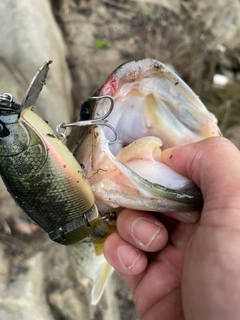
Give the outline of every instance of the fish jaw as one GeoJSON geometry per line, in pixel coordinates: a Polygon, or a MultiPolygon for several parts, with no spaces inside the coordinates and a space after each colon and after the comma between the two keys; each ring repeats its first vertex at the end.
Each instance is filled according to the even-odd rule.
{"type": "Polygon", "coordinates": [[[76,151],[75,156],[85,169],[85,173],[88,178],[94,194],[97,201],[102,202],[108,206],[113,208],[124,207],[134,209],[161,212],[185,222],[195,222],[199,217],[202,202],[201,193],[190,180],[178,174],[161,162],[161,143],[160,139],[153,137],[145,137],[138,140],[122,150],[116,158],[109,149],[108,144],[101,127],[94,128],[94,135],[89,134],[81,145],[85,150],[84,154],[81,148],[76,151]],[[147,172],[152,170],[155,181],[150,181],[147,172]],[[141,155],[136,154],[138,149],[141,155]]]}

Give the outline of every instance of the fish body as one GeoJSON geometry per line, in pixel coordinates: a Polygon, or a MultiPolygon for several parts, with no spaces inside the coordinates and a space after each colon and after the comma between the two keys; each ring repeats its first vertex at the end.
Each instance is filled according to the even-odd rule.
{"type": "MultiPolygon", "coordinates": [[[[189,179],[178,174],[161,162],[161,152],[165,149],[201,140],[209,137],[221,135],[215,116],[209,112],[192,90],[170,69],[158,61],[151,59],[144,59],[123,64],[114,71],[94,96],[100,96],[110,95],[114,101],[113,110],[107,118],[108,122],[117,132],[118,139],[115,144],[108,143],[114,140],[113,133],[107,126],[98,126],[74,128],[70,136],[68,146],[83,169],[85,175],[88,179],[101,212],[116,210],[121,207],[151,211],[160,212],[184,222],[194,222],[198,220],[202,207],[202,196],[200,191],[189,179]]],[[[83,261],[81,265],[81,270],[94,281],[92,293],[92,303],[96,304],[100,298],[111,274],[112,269],[104,259],[103,254],[99,255],[93,247],[90,254],[89,248],[84,244],[78,243],[68,247],[68,253],[75,268],[79,262],[79,252],[83,261]]],[[[99,100],[89,100],[84,103],[81,110],[81,120],[98,119],[106,115],[110,107],[108,98],[99,100]]]]}

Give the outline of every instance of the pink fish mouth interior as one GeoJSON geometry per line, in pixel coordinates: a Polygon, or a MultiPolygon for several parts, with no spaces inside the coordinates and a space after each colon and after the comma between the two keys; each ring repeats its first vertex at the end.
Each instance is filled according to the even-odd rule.
{"type": "MultiPolygon", "coordinates": [[[[161,153],[164,149],[175,146],[197,141],[214,134],[218,135],[219,131],[214,116],[208,112],[198,99],[201,108],[194,106],[195,100],[193,99],[193,106],[191,106],[191,96],[181,93],[186,88],[179,88],[180,92],[174,92],[166,79],[162,79],[158,77],[151,77],[122,85],[120,89],[115,92],[114,97],[114,108],[108,119],[109,124],[115,128],[118,134],[118,142],[109,146],[111,153],[119,160],[143,178],[151,182],[174,189],[182,188],[185,185],[191,183],[189,179],[180,175],[169,168],[161,162],[161,153]]],[[[107,140],[113,140],[113,133],[108,127],[104,127],[103,132],[107,140]]],[[[104,107],[98,108],[96,113],[98,117],[108,108],[106,103],[104,107]]]]}

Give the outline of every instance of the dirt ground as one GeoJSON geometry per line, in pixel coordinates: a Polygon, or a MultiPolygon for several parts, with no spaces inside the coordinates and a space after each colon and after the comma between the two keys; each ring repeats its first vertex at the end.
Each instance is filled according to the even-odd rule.
{"type": "MultiPolygon", "coordinates": [[[[74,111],[73,118],[77,118],[81,104],[101,86],[109,74],[121,63],[146,57],[155,58],[169,65],[187,82],[219,119],[220,126],[226,136],[230,138],[239,148],[240,101],[239,84],[240,62],[240,47],[226,46],[224,53],[219,49],[220,43],[216,41],[216,35],[204,25],[203,16],[198,12],[194,1],[176,1],[180,7],[160,4],[152,0],[150,4],[142,1],[87,0],[51,0],[52,10],[61,31],[67,48],[66,57],[71,76],[74,111]],[[229,85],[220,88],[213,85],[213,77],[217,72],[230,78],[229,85]]],[[[111,310],[108,297],[104,297],[97,307],[90,306],[90,296],[91,282],[84,278],[76,280],[76,275],[69,265],[65,248],[51,242],[46,234],[28,220],[26,216],[16,205],[3,186],[0,198],[0,254],[2,262],[0,268],[0,318],[4,320],[21,319],[50,319],[61,320],[82,319],[93,320],[110,319],[114,313],[114,319],[138,319],[130,292],[121,279],[115,274],[112,281],[113,285],[111,291],[115,298],[116,309],[111,310]],[[24,309],[30,314],[35,310],[32,318],[21,311],[11,311],[24,309]],[[38,288],[37,295],[31,287],[38,288]],[[25,291],[25,287],[31,288],[25,291]]]]}

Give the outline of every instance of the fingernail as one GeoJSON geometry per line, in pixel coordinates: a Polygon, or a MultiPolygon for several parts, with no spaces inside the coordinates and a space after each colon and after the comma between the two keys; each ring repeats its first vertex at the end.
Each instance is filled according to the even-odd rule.
{"type": "Polygon", "coordinates": [[[160,225],[158,222],[154,222],[148,219],[144,218],[137,218],[133,223],[131,228],[131,232],[134,237],[139,243],[142,246],[146,248],[149,247],[160,231],[160,225]]]}
{"type": "Polygon", "coordinates": [[[118,255],[119,259],[125,267],[129,270],[131,270],[134,266],[141,256],[141,255],[140,251],[132,246],[128,245],[122,245],[118,250],[118,255]]]}

